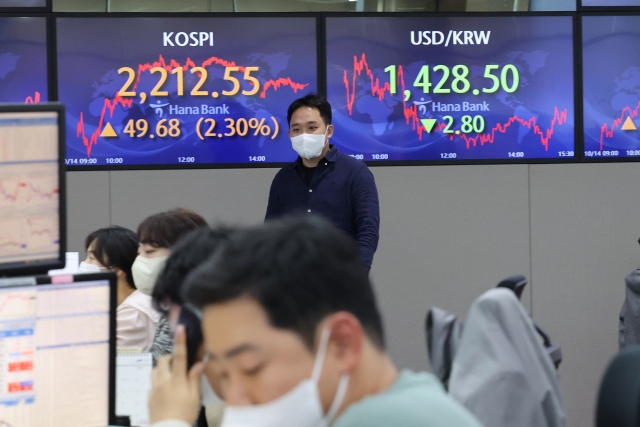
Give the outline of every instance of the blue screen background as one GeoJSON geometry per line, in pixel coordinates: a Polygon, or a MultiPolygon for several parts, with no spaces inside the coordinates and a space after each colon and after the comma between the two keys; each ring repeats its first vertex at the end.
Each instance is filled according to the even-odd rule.
{"type": "Polygon", "coordinates": [[[33,103],[46,102],[48,98],[47,56],[46,29],[46,19],[42,17],[0,17],[0,102],[33,103]]]}

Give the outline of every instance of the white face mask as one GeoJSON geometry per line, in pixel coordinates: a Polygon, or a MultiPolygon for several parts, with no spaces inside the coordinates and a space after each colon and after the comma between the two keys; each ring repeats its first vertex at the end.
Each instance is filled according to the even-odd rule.
{"type": "Polygon", "coordinates": [[[315,359],[312,377],[301,382],[289,392],[278,398],[265,404],[246,406],[236,406],[226,405],[221,427],[280,427],[284,426],[307,427],[325,427],[329,425],[342,404],[346,393],[349,381],[349,375],[342,375],[333,402],[326,416],[324,414],[318,391],[318,383],[326,353],[329,337],[329,329],[324,329],[322,333],[318,352],[315,359]]]}
{"type": "Polygon", "coordinates": [[[156,281],[164,266],[168,257],[169,256],[164,256],[149,258],[138,255],[135,260],[132,266],[132,274],[136,288],[143,293],[150,296],[155,285],[156,281]]]}
{"type": "Polygon", "coordinates": [[[310,134],[304,133],[291,138],[292,146],[294,150],[298,153],[300,157],[307,159],[315,158],[320,156],[325,146],[325,140],[327,129],[324,134],[310,134]]]}
{"type": "Polygon", "coordinates": [[[78,270],[77,268],[77,273],[81,274],[86,273],[98,273],[102,271],[102,270],[99,266],[95,264],[91,264],[84,261],[82,261],[79,265],[78,270]]]}

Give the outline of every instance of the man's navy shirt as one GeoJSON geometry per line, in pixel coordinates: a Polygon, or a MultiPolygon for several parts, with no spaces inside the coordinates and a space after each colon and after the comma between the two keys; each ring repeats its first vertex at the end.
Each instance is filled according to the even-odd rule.
{"type": "Polygon", "coordinates": [[[274,177],[271,187],[265,220],[276,218],[289,214],[304,212],[317,214],[327,219],[340,229],[357,240],[362,261],[370,269],[379,238],[379,204],[377,190],[373,175],[364,163],[338,151],[335,147],[331,147],[326,156],[320,160],[308,186],[305,182],[306,173],[300,157],[293,163],[282,168],[274,177]]]}

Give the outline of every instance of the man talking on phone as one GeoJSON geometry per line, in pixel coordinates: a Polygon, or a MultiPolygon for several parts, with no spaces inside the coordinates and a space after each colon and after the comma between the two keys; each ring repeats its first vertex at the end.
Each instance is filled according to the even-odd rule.
{"type": "Polygon", "coordinates": [[[378,195],[373,175],[364,163],[338,151],[329,141],[334,132],[331,107],[325,98],[314,94],[310,94],[293,102],[288,109],[289,135],[293,148],[299,156],[296,161],[280,170],[274,178],[271,187],[265,221],[294,213],[316,214],[330,221],[339,229],[356,239],[363,264],[369,271],[378,244],[380,219],[378,195]]]}
{"type": "Polygon", "coordinates": [[[238,233],[224,247],[189,275],[185,284],[186,301],[202,310],[205,357],[188,372],[183,330],[177,331],[174,360],[161,359],[154,373],[150,402],[150,417],[154,427],[190,427],[197,417],[199,374],[203,369],[208,372],[225,403],[222,427],[481,427],[474,417],[463,407],[446,394],[440,382],[432,374],[398,370],[386,352],[382,324],[372,287],[355,242],[321,218],[308,216],[273,221],[238,233]]]}

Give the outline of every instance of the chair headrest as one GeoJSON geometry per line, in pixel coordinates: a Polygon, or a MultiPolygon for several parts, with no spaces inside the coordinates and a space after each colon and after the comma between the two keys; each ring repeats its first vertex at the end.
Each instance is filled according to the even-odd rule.
{"type": "Polygon", "coordinates": [[[600,386],[597,406],[596,427],[614,426],[619,427],[635,427],[640,425],[640,346],[632,346],[626,348],[613,358],[607,368],[600,386]]]}

